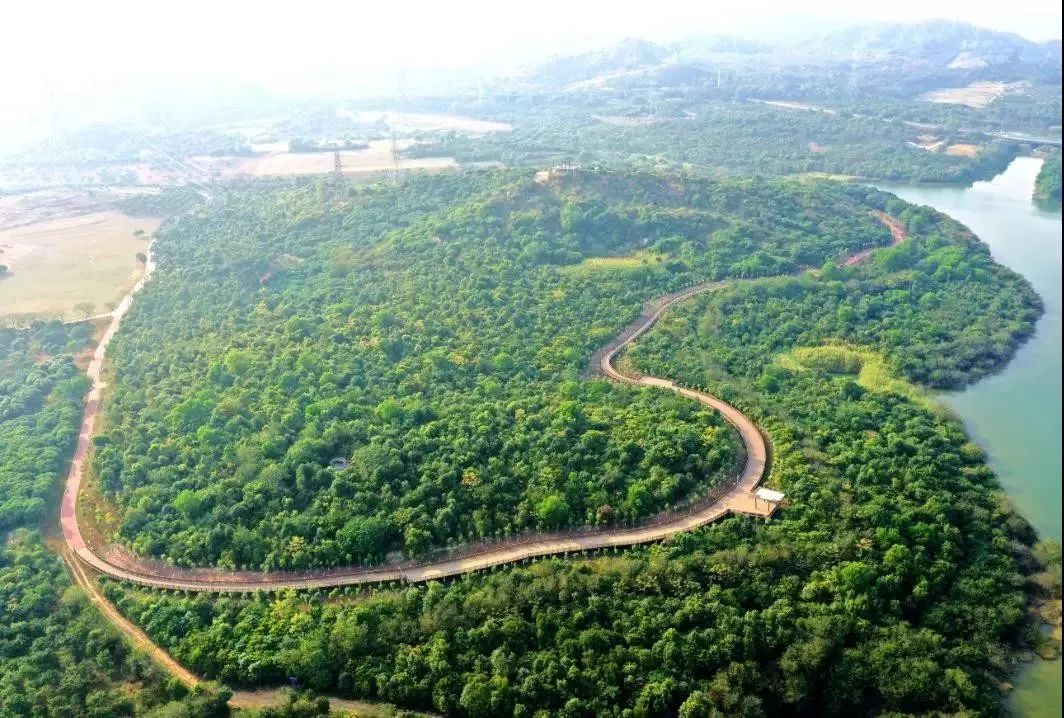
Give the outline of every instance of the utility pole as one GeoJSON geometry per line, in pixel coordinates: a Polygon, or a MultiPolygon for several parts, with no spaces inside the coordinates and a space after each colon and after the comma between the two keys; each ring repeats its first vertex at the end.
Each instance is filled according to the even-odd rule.
{"type": "Polygon", "coordinates": [[[856,48],[853,48],[851,56],[851,62],[850,75],[848,81],[848,89],[851,96],[856,96],[858,89],[857,71],[858,59],[858,52],[856,48]]]}
{"type": "Polygon", "coordinates": [[[393,126],[391,134],[391,155],[393,163],[392,178],[393,183],[398,183],[400,170],[400,156],[398,140],[396,131],[393,126]]]}
{"type": "Polygon", "coordinates": [[[334,167],[333,171],[334,193],[337,201],[342,199],[345,187],[342,165],[342,158],[340,150],[334,150],[334,167]]]}
{"type": "Polygon", "coordinates": [[[406,126],[405,99],[405,72],[401,66],[397,70],[396,114],[395,121],[389,123],[391,132],[391,155],[393,164],[392,175],[392,182],[398,185],[400,170],[400,150],[398,136],[398,126],[406,126]]]}

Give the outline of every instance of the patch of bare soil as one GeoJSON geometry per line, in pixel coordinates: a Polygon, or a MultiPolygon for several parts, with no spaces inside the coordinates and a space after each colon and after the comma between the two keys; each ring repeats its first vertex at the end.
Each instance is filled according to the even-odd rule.
{"type": "Polygon", "coordinates": [[[982,149],[979,145],[963,143],[956,143],[948,146],[945,151],[945,154],[952,156],[971,157],[975,157],[979,155],[982,149]]]}
{"type": "Polygon", "coordinates": [[[918,98],[932,102],[950,104],[959,104],[978,109],[984,108],[1005,94],[1019,92],[1026,88],[1026,83],[1022,82],[1009,83],[990,81],[972,83],[966,87],[945,88],[925,93],[918,98]]]}

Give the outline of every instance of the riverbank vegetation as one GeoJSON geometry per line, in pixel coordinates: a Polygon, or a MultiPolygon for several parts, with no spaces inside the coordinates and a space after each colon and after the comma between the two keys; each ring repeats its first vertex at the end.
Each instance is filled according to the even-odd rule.
{"type": "Polygon", "coordinates": [[[1042,166],[1036,179],[1034,194],[1034,199],[1060,204],[1062,197],[1062,156],[1060,150],[1046,155],[1042,166]]]}
{"type": "MultiPolygon", "coordinates": [[[[632,315],[646,296],[697,278],[738,278],[730,287],[678,305],[629,354],[637,369],[710,389],[754,416],[774,442],[773,485],[788,494],[787,507],[768,524],[736,517],[660,545],[581,561],[558,559],[426,585],[353,593],[341,590],[245,598],[185,597],[110,583],[107,590],[125,612],[193,668],[235,683],[272,684],[294,675],[307,687],[463,716],[708,715],[998,714],[998,687],[1009,677],[1011,651],[1031,637],[1025,610],[1040,558],[1030,548],[1034,532],[1012,510],[961,424],[914,393],[913,385],[960,386],[999,367],[1030,332],[1041,306],[1026,282],[993,262],[984,246],[952,220],[869,189],[832,183],[687,182],[684,214],[667,211],[673,181],[582,173],[540,188],[513,174],[494,200],[447,212],[449,219],[472,215],[495,231],[474,232],[466,219],[461,234],[435,216],[430,231],[406,229],[359,255],[392,270],[417,262],[401,250],[406,243],[431,256],[451,245],[463,275],[472,276],[468,259],[506,249],[533,196],[541,219],[552,201],[558,208],[553,232],[537,232],[533,265],[556,303],[583,272],[558,271],[586,260],[590,250],[559,253],[563,225],[577,216],[600,254],[626,256],[643,244],[670,257],[634,273],[629,265],[612,271],[631,290],[620,305],[596,294],[614,316],[586,315],[567,302],[560,305],[579,332],[553,326],[573,352],[552,370],[604,402],[650,401],[643,391],[576,380],[588,354],[632,315]],[[620,205],[590,213],[588,202],[623,197],[625,206],[652,196],[658,213],[636,230],[617,220],[620,205]],[[833,344],[879,363],[873,388],[855,380],[851,355],[825,358],[806,348],[833,344]],[[911,238],[894,249],[870,209],[887,210],[903,222],[911,238]],[[869,263],[840,268],[836,260],[871,243],[883,246],[869,263]],[[804,240],[804,222],[816,222],[817,232],[804,240]],[[779,359],[797,352],[800,368],[779,359]],[[580,211],[563,209],[580,197],[580,211]],[[387,264],[391,251],[404,262],[387,264]]],[[[159,246],[171,262],[197,252],[221,253],[198,231],[195,245],[173,234],[159,246]]],[[[147,293],[125,341],[142,334],[157,346],[159,318],[147,293]]],[[[304,247],[304,268],[313,262],[306,233],[270,251],[304,247]]],[[[595,268],[595,287],[621,292],[607,268],[595,268]]],[[[270,285],[248,298],[233,290],[228,301],[269,302],[270,285]]],[[[515,343],[507,351],[520,367],[528,352],[515,343]]],[[[492,366],[496,380],[527,387],[492,366]]],[[[165,417],[172,409],[155,406],[143,415],[165,417]]],[[[299,285],[293,276],[283,286],[291,299],[299,285]]],[[[123,361],[146,357],[127,345],[123,361]]],[[[436,259],[436,271],[448,278],[448,262],[436,259]]],[[[196,262],[197,272],[210,275],[210,262],[196,262]]],[[[538,310],[547,322],[554,311],[542,303],[538,310]]],[[[406,297],[390,283],[384,296],[406,297]]],[[[535,282],[522,293],[539,296],[535,282]]]]}

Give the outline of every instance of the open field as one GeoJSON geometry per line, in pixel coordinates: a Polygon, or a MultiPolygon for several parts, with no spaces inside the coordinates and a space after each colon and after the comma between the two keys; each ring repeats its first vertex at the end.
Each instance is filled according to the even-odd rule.
{"type": "Polygon", "coordinates": [[[0,190],[22,190],[43,187],[58,187],[67,188],[71,186],[92,187],[112,187],[116,185],[157,185],[173,183],[178,179],[173,172],[146,162],[132,162],[88,166],[66,165],[46,166],[35,162],[0,167],[0,190]]]}
{"type": "Polygon", "coordinates": [[[945,154],[952,156],[975,157],[979,155],[982,149],[979,145],[963,143],[958,143],[947,146],[945,154]]]}
{"type": "Polygon", "coordinates": [[[896,376],[886,359],[881,353],[865,347],[836,344],[828,344],[814,347],[798,347],[776,358],[780,366],[794,372],[813,371],[817,370],[839,375],[854,375],[857,384],[870,392],[893,393],[906,397],[932,411],[936,411],[936,405],[924,392],[914,385],[896,376]]]}
{"type": "Polygon", "coordinates": [[[133,236],[134,230],[143,230],[147,239],[160,224],[157,219],[133,218],[116,211],[103,211],[77,216],[41,221],[0,231],[0,263],[9,267],[9,275],[0,280],[0,323],[17,324],[38,317],[80,318],[109,311],[136,281],[144,269],[135,254],[146,251],[147,241],[133,236]]]}
{"type": "Polygon", "coordinates": [[[978,109],[986,107],[1004,94],[1022,89],[1023,83],[989,82],[976,82],[964,87],[942,89],[929,92],[922,95],[920,99],[932,102],[950,104],[959,104],[978,109]]]}
{"type": "Polygon", "coordinates": [[[802,173],[795,175],[799,180],[808,181],[831,180],[833,181],[848,182],[854,181],[860,178],[853,175],[839,174],[835,173],[817,172],[814,171],[802,173]]]}
{"type": "Polygon", "coordinates": [[[561,271],[568,273],[585,273],[603,270],[633,270],[660,264],[667,257],[663,254],[651,251],[640,251],[630,255],[610,257],[591,257],[584,260],[579,263],[563,267],[561,271]]]}
{"type": "MultiPolygon", "coordinates": [[[[209,172],[217,172],[222,179],[245,177],[275,177],[297,175],[327,174],[334,170],[334,152],[293,153],[285,151],[278,151],[250,157],[227,156],[219,157],[193,157],[187,161],[209,172]]],[[[358,150],[344,150],[340,152],[343,173],[354,174],[389,171],[393,166],[390,140],[370,141],[368,149],[358,150]]],[[[400,163],[401,169],[419,169],[436,170],[454,168],[457,164],[453,158],[440,157],[410,158],[403,157],[400,163]]],[[[414,143],[408,140],[400,143],[400,147],[407,147],[414,143]]]]}
{"type": "Polygon", "coordinates": [[[911,144],[922,149],[931,152],[937,152],[941,150],[945,143],[942,139],[935,135],[925,133],[918,136],[917,140],[911,144]]]}
{"type": "Polygon", "coordinates": [[[129,186],[123,187],[95,188],[82,190],[60,189],[44,189],[0,197],[0,230],[7,230],[40,222],[89,214],[107,209],[116,201],[139,195],[150,194],[158,194],[158,188],[129,186]]]}
{"type": "Polygon", "coordinates": [[[470,117],[442,114],[422,113],[405,113],[401,116],[396,111],[363,111],[339,109],[336,115],[364,123],[382,122],[391,128],[401,131],[462,131],[477,134],[497,132],[508,132],[512,130],[512,124],[478,119],[470,117]]]}
{"type": "Polygon", "coordinates": [[[966,157],[971,158],[976,157],[984,150],[982,145],[967,143],[949,143],[949,140],[930,134],[921,134],[916,140],[907,142],[908,145],[933,153],[942,153],[949,156],[966,157]]]}

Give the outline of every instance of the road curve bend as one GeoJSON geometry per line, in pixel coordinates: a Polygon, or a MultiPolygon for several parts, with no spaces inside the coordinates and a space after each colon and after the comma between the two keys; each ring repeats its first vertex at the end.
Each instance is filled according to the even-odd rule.
{"type": "Polygon", "coordinates": [[[188,591],[229,592],[273,591],[283,589],[310,589],[389,582],[419,582],[449,577],[544,556],[623,547],[657,541],[679,532],[690,531],[735,512],[768,518],[775,507],[754,499],[753,493],[767,472],[768,446],[758,427],[736,408],[709,394],[682,387],[665,378],[629,375],[615,368],[613,360],[623,349],[648,330],[672,305],[696,294],[725,286],[724,282],[700,284],[649,302],[644,312],[593,358],[593,365],[608,378],[626,384],[667,389],[716,409],[740,432],[748,458],[741,474],[732,482],[718,488],[685,511],[659,515],[636,527],[529,535],[503,541],[474,543],[440,559],[372,567],[351,567],[313,571],[257,572],[183,568],[132,556],[110,549],[100,550],[85,539],[78,522],[77,504],[103,389],[102,370],[107,346],[131,306],[134,294],[149,280],[156,267],[149,248],[145,275],[111,314],[111,321],[94,352],[87,373],[93,385],[87,399],[74,456],[65,485],[60,514],[62,533],[71,555],[90,568],[109,577],[151,587],[188,591]]]}

